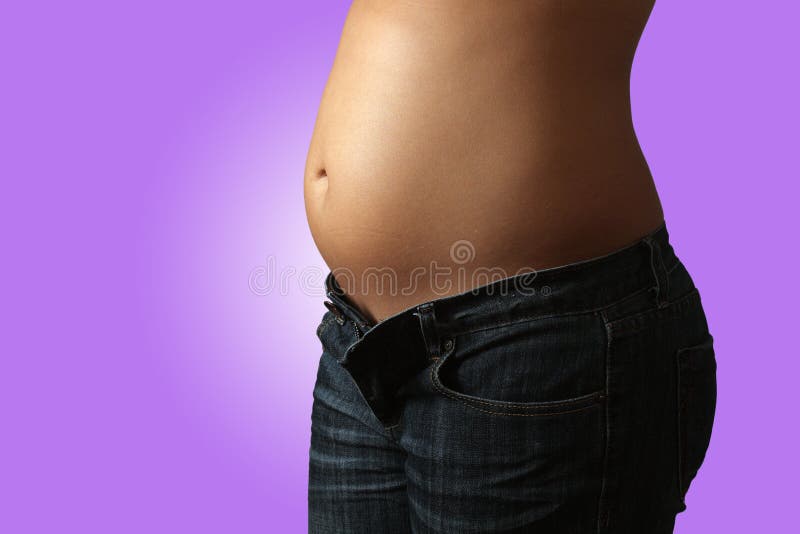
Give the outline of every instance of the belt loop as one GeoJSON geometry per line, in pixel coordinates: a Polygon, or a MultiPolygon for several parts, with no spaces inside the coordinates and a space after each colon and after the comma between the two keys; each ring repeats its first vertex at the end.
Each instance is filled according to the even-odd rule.
{"type": "Polygon", "coordinates": [[[660,244],[649,235],[644,241],[645,241],[649,248],[650,252],[650,265],[655,281],[656,300],[659,308],[665,307],[669,301],[669,276],[664,262],[660,244]]]}
{"type": "Polygon", "coordinates": [[[414,313],[419,318],[421,330],[428,354],[432,358],[438,358],[440,355],[440,343],[436,326],[434,303],[430,302],[419,305],[414,313]]]}

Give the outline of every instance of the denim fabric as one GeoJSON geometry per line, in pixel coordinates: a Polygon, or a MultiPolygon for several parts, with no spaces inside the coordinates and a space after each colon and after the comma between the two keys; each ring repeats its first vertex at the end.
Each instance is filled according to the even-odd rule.
{"type": "Polygon", "coordinates": [[[441,533],[501,532],[578,534],[591,533],[672,533],[676,514],[685,508],[684,497],[703,460],[709,443],[716,402],[716,365],[713,346],[697,289],[669,243],[665,226],[632,246],[600,258],[501,280],[461,294],[427,302],[371,325],[328,275],[327,288],[330,302],[317,331],[323,347],[314,394],[309,481],[309,531],[314,534],[441,533]]]}

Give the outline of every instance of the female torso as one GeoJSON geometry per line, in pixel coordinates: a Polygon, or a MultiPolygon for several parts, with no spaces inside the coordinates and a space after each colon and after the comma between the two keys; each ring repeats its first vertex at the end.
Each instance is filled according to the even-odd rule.
{"type": "Polygon", "coordinates": [[[306,207],[311,230],[320,252],[348,294],[367,316],[378,321],[417,303],[466,290],[484,280],[472,275],[482,269],[511,276],[520,270],[541,269],[591,258],[623,247],[662,224],[660,202],[631,124],[628,76],[636,46],[654,0],[611,0],[603,3],[584,0],[354,0],[348,16],[330,78],[324,92],[308,156],[305,180],[306,207]]]}

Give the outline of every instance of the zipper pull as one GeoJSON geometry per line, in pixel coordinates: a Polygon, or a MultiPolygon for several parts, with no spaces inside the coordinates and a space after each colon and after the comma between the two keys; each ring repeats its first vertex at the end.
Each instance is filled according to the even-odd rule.
{"type": "Polygon", "coordinates": [[[342,312],[333,302],[329,301],[324,301],[325,306],[334,316],[337,322],[341,325],[345,324],[346,318],[342,312]]]}

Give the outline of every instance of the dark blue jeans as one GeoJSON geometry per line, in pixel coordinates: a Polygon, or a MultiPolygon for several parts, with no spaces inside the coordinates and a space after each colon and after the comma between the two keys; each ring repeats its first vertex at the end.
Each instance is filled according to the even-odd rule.
{"type": "Polygon", "coordinates": [[[598,259],[500,280],[468,292],[427,302],[372,325],[343,293],[331,275],[327,279],[328,308],[316,332],[324,345],[314,392],[309,485],[309,531],[316,534],[441,533],[501,532],[577,534],[596,533],[644,534],[673,532],[675,515],[685,508],[684,497],[703,460],[710,438],[716,403],[716,365],[712,342],[697,289],[669,243],[664,227],[631,246],[598,259]]]}

